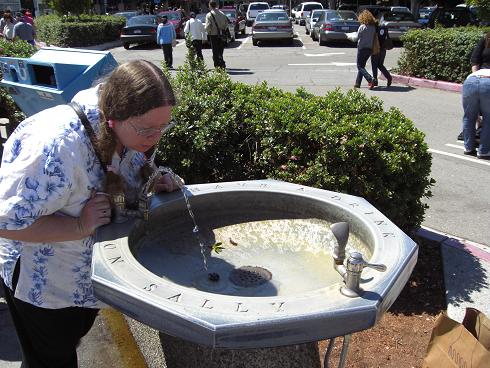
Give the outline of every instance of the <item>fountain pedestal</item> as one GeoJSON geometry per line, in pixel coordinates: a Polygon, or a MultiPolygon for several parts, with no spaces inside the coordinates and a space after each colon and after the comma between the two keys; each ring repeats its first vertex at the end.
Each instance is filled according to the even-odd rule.
{"type": "Polygon", "coordinates": [[[163,333],[159,333],[161,344],[165,357],[167,368],[320,368],[320,358],[317,343],[311,343],[280,347],[251,349],[233,349],[211,348],[186,341],[163,333]]]}

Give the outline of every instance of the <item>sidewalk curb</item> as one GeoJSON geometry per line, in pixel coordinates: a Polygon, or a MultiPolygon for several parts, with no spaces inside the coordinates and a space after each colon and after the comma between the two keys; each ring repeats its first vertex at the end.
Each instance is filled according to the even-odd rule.
{"type": "MultiPolygon", "coordinates": [[[[460,93],[462,90],[462,84],[443,81],[438,81],[420,78],[396,74],[392,74],[393,82],[401,84],[406,84],[412,86],[437,89],[454,92],[460,93]]],[[[382,79],[385,79],[384,76],[381,76],[382,79]]]]}
{"type": "Polygon", "coordinates": [[[464,239],[442,232],[426,227],[420,227],[415,233],[416,236],[423,238],[428,241],[455,248],[470,254],[477,258],[478,258],[487,262],[490,262],[490,246],[474,242],[464,239]]]}

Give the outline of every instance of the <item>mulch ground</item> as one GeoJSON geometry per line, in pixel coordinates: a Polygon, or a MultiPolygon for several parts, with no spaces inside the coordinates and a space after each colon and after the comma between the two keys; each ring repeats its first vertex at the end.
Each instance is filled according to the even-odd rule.
{"type": "MultiPolygon", "coordinates": [[[[396,301],[378,324],[371,329],[353,334],[347,358],[346,367],[353,368],[372,368],[383,367],[404,368],[421,367],[422,363],[435,321],[438,315],[446,309],[445,291],[440,246],[435,244],[418,241],[419,247],[419,254],[417,264],[407,284],[396,301]]],[[[342,338],[337,338],[328,367],[337,367],[341,348],[342,338]]],[[[318,344],[322,356],[329,341],[323,341],[318,344]]]]}

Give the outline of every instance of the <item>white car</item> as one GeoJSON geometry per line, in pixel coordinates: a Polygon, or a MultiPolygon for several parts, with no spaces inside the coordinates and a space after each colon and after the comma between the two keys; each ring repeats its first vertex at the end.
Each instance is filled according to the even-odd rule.
{"type": "Polygon", "coordinates": [[[305,25],[305,21],[306,19],[309,15],[312,10],[319,9],[323,9],[323,5],[321,3],[315,2],[305,2],[300,4],[293,9],[292,16],[294,19],[296,24],[305,25]]]}
{"type": "Polygon", "coordinates": [[[246,24],[247,26],[251,26],[255,20],[258,14],[271,8],[267,2],[253,2],[249,4],[246,14],[246,24]]]}

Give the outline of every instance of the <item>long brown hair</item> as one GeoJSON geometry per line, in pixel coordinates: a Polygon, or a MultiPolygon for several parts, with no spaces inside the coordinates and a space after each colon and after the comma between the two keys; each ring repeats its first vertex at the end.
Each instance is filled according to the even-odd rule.
{"type": "Polygon", "coordinates": [[[138,60],[123,64],[117,67],[103,84],[99,93],[100,127],[99,149],[104,162],[110,164],[116,147],[116,137],[114,131],[108,127],[107,120],[113,120],[123,121],[131,117],[140,116],[155,108],[163,106],[172,106],[176,104],[176,100],[171,86],[163,72],[155,65],[147,61],[142,60],[138,60]]]}
{"type": "Polygon", "coordinates": [[[369,25],[372,24],[374,25],[376,22],[376,20],[372,13],[368,10],[364,10],[359,14],[358,19],[361,24],[369,25]]]}

